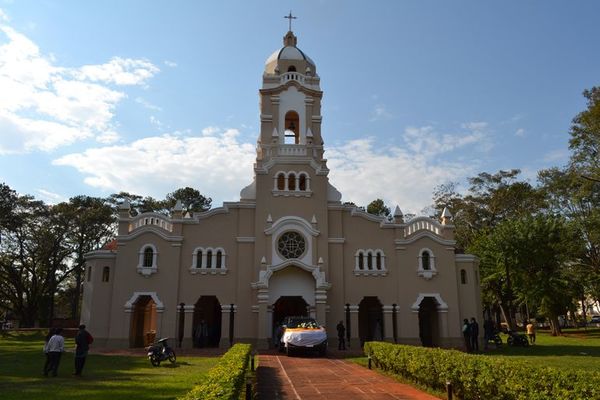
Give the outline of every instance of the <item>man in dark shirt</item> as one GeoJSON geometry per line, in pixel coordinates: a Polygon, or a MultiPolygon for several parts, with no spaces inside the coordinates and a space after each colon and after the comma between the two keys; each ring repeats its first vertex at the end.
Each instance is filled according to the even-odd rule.
{"type": "Polygon", "coordinates": [[[479,326],[475,318],[471,318],[471,322],[469,328],[470,334],[471,350],[474,351],[479,351],[478,334],[479,336],[479,326]]]}
{"type": "Polygon", "coordinates": [[[80,325],[79,330],[75,338],[76,345],[75,358],[75,376],[81,376],[82,372],[89,349],[89,346],[93,341],[92,335],[85,329],[87,327],[84,325],[80,325]]]}
{"type": "Polygon", "coordinates": [[[343,324],[343,321],[339,321],[339,322],[336,327],[337,328],[338,338],[338,350],[346,350],[345,343],[345,328],[343,324]]]}

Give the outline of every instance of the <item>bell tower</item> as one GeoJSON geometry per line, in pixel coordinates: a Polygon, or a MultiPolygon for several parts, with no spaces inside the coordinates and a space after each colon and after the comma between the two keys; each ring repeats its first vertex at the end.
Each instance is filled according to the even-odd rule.
{"type": "Polygon", "coordinates": [[[320,89],[320,79],[317,73],[315,62],[297,47],[297,38],[292,31],[288,31],[283,38],[283,47],[275,52],[267,59],[263,76],[260,92],[261,131],[258,143],[257,167],[278,157],[300,156],[309,157],[316,162],[322,162],[323,144],[321,136],[321,105],[322,93],[320,89]]]}

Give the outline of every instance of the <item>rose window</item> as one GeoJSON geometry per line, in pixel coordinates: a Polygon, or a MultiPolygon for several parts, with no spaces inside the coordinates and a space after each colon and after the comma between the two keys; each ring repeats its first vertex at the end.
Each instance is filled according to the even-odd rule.
{"type": "Polygon", "coordinates": [[[306,247],[305,240],[303,236],[296,232],[286,232],[279,238],[278,245],[278,251],[285,259],[299,258],[304,254],[306,247]]]}

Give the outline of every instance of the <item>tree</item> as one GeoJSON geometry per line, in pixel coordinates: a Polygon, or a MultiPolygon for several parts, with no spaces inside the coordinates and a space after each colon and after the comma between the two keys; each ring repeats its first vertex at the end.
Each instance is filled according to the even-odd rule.
{"type": "Polygon", "coordinates": [[[569,147],[573,152],[571,158],[571,165],[581,172],[581,175],[597,182],[600,180],[600,87],[594,87],[582,93],[587,100],[587,109],[578,114],[573,120],[570,132],[571,138],[569,142],[569,147]]]}
{"type": "Polygon", "coordinates": [[[175,207],[177,200],[181,201],[183,208],[183,213],[190,212],[189,213],[206,211],[211,208],[212,199],[203,196],[198,190],[188,187],[178,189],[171,193],[167,194],[165,204],[167,209],[172,209],[175,207]]]}
{"type": "Polygon", "coordinates": [[[71,317],[77,319],[79,315],[79,306],[81,294],[81,289],[85,267],[85,254],[89,252],[100,248],[115,236],[115,220],[112,208],[105,199],[87,196],[77,196],[70,199],[68,203],[60,204],[61,210],[71,221],[71,228],[67,236],[72,258],[72,266],[69,272],[73,277],[73,296],[71,300],[71,317]]]}
{"type": "Polygon", "coordinates": [[[20,319],[22,326],[29,327],[34,325],[35,321],[40,315],[40,306],[48,295],[53,272],[48,270],[48,257],[54,251],[49,251],[54,238],[48,236],[53,232],[47,228],[50,224],[49,211],[48,207],[39,201],[35,201],[31,196],[22,196],[18,195],[4,184],[2,190],[6,198],[12,199],[10,205],[0,227],[0,233],[3,239],[0,243],[0,296],[3,306],[10,312],[20,319]]]}
{"type": "Polygon", "coordinates": [[[386,206],[383,200],[378,198],[378,199],[374,200],[370,203],[368,205],[366,209],[369,214],[371,214],[379,216],[388,217],[391,213],[390,208],[386,206]]]}
{"type": "Polygon", "coordinates": [[[517,297],[528,300],[538,308],[538,312],[549,319],[553,335],[561,334],[557,316],[564,314],[575,298],[573,276],[569,268],[571,261],[579,250],[580,241],[576,231],[563,218],[539,214],[516,219],[506,220],[499,224],[486,235],[480,235],[469,249],[481,259],[482,284],[493,292],[511,329],[515,328],[511,309],[513,300],[517,297]]]}
{"type": "Polygon", "coordinates": [[[533,187],[528,182],[517,180],[521,170],[513,169],[508,171],[501,170],[494,174],[484,172],[468,179],[470,186],[467,194],[463,196],[456,192],[456,186],[452,183],[438,186],[434,193],[434,205],[439,217],[444,207],[448,207],[453,213],[457,244],[462,248],[467,248],[476,238],[482,230],[490,229],[506,219],[533,214],[544,208],[544,200],[543,193],[533,187]]]}

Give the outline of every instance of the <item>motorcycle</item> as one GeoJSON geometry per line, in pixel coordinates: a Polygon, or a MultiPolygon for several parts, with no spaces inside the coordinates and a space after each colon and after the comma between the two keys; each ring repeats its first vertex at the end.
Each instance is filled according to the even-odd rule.
{"type": "Polygon", "coordinates": [[[528,347],[529,345],[529,341],[526,335],[517,333],[517,332],[512,331],[508,331],[508,335],[507,344],[510,346],[515,346],[528,347]]]}
{"type": "Polygon", "coordinates": [[[172,363],[176,363],[176,356],[174,350],[169,346],[167,342],[168,338],[163,338],[154,343],[147,348],[147,354],[148,358],[153,366],[159,366],[162,361],[168,360],[172,363]]]}

